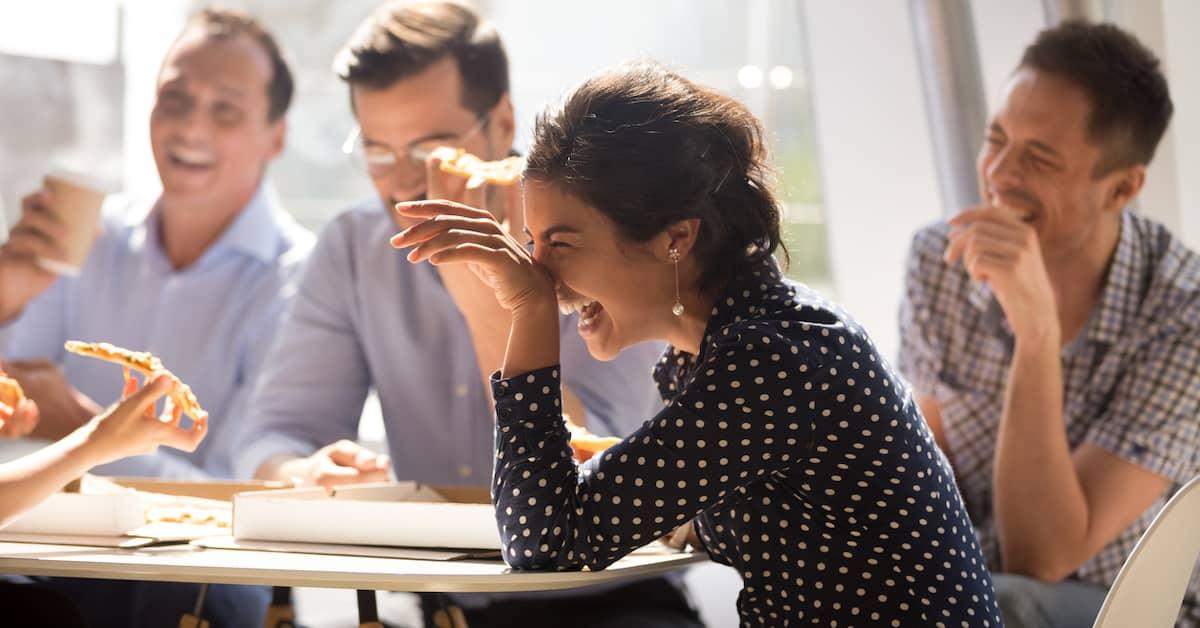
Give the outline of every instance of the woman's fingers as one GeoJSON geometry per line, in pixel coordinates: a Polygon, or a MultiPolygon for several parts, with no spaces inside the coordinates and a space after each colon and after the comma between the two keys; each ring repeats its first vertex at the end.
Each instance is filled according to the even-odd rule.
{"type": "Polygon", "coordinates": [[[158,422],[155,429],[161,430],[157,436],[162,444],[177,449],[188,452],[193,452],[206,435],[207,421],[195,421],[189,430],[182,429],[177,422],[168,423],[158,422]]]}
{"type": "Polygon", "coordinates": [[[431,218],[441,215],[450,215],[471,218],[492,218],[491,214],[485,210],[460,203],[446,200],[424,200],[398,203],[395,206],[395,210],[402,215],[415,218],[431,218]]]}
{"type": "Polygon", "coordinates": [[[411,262],[418,262],[428,258],[441,251],[469,243],[476,244],[488,248],[498,250],[508,248],[508,241],[503,235],[482,233],[461,229],[451,229],[442,232],[431,238],[421,243],[408,254],[407,259],[411,262]]]}
{"type": "Polygon", "coordinates": [[[506,249],[498,249],[475,243],[463,243],[452,248],[444,249],[433,254],[429,257],[429,261],[435,265],[453,263],[472,262],[487,266],[508,263],[514,263],[518,262],[514,253],[506,249]]]}
{"type": "Polygon", "coordinates": [[[138,389],[138,384],[136,379],[128,375],[128,371],[126,371],[126,376],[124,380],[121,399],[125,400],[136,393],[138,389]]]}
{"type": "Polygon", "coordinates": [[[463,230],[489,234],[501,233],[502,229],[490,216],[486,218],[475,218],[445,215],[429,219],[408,228],[392,237],[390,241],[394,248],[403,248],[426,241],[442,232],[453,229],[463,230]]]}
{"type": "Polygon", "coordinates": [[[171,390],[172,384],[170,378],[165,375],[159,375],[140,390],[130,396],[129,401],[133,403],[136,414],[147,415],[151,418],[156,418],[154,414],[154,405],[160,398],[171,390]]]}

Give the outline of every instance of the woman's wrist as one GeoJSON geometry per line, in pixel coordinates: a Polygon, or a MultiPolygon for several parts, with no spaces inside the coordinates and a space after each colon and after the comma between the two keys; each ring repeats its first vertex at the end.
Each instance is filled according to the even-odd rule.
{"type": "Polygon", "coordinates": [[[557,298],[535,298],[527,301],[512,310],[512,324],[501,377],[507,377],[555,365],[559,362],[559,316],[557,298]]]}
{"type": "Polygon", "coordinates": [[[61,442],[66,448],[68,459],[79,462],[82,466],[83,471],[108,461],[105,457],[101,444],[95,437],[95,426],[93,420],[73,431],[63,438],[61,442]]]}

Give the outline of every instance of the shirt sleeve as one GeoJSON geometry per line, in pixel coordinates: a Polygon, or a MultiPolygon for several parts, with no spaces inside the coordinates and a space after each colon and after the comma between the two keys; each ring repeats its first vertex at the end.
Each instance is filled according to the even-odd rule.
{"type": "Polygon", "coordinates": [[[7,324],[0,326],[0,357],[6,360],[41,358],[59,360],[64,354],[63,344],[66,340],[66,320],[67,292],[74,279],[61,278],[56,281],[42,294],[28,303],[22,313],[7,324]]]}
{"type": "Polygon", "coordinates": [[[917,394],[931,396],[935,394],[943,353],[932,322],[934,318],[931,280],[938,272],[935,266],[941,264],[939,246],[929,234],[921,232],[914,237],[907,260],[904,287],[899,312],[899,332],[900,342],[897,367],[900,372],[910,383],[917,394]]]}
{"type": "Polygon", "coordinates": [[[805,393],[829,388],[819,385],[793,391],[777,373],[793,374],[798,364],[771,360],[779,355],[732,335],[727,343],[718,343],[687,389],[626,439],[579,467],[574,463],[559,408],[559,374],[556,366],[492,383],[497,407],[497,458],[494,470],[493,498],[506,561],[516,569],[603,569],[636,548],[649,543],[769,473],[788,468],[812,437],[813,425],[798,409],[817,397],[805,393]],[[750,409],[764,397],[777,399],[775,416],[750,409]]]}
{"type": "Polygon", "coordinates": [[[249,393],[248,410],[245,414],[244,444],[234,463],[235,476],[247,478],[253,477],[260,465],[276,455],[306,456],[321,447],[341,439],[356,440],[358,423],[369,388],[370,378],[355,324],[353,292],[355,281],[350,232],[335,220],[322,236],[308,262],[289,314],[285,318],[261,367],[258,386],[249,393]]]}
{"type": "Polygon", "coordinates": [[[1083,440],[1113,453],[1128,461],[1182,485],[1200,473],[1200,333],[1188,328],[1144,345],[1135,355],[1117,384],[1103,417],[1092,426],[1083,440]]]}

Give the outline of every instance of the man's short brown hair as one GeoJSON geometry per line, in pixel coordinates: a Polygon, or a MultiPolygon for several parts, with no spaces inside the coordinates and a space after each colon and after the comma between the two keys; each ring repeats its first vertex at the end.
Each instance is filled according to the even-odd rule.
{"type": "Polygon", "coordinates": [[[294,92],[294,82],[293,75],[280,47],[273,36],[256,17],[244,11],[215,7],[207,7],[193,14],[189,19],[182,34],[188,33],[194,28],[201,28],[206,37],[225,39],[245,35],[258,44],[268,56],[272,69],[272,74],[268,87],[269,108],[268,113],[268,120],[274,122],[283,116],[289,107],[294,92]]]}
{"type": "Polygon", "coordinates": [[[509,88],[507,55],[499,34],[491,23],[484,20],[471,8],[458,2],[439,1],[435,2],[389,2],[364,21],[337,55],[333,67],[338,76],[350,84],[382,90],[403,79],[416,75],[449,55],[456,62],[463,83],[462,106],[480,116],[492,109],[509,88]]]}
{"type": "Polygon", "coordinates": [[[1092,140],[1104,148],[1105,154],[1097,165],[1095,176],[1102,176],[1118,168],[1149,164],[1173,114],[1173,105],[1159,59],[1130,33],[1112,24],[1072,20],[1042,31],[1034,42],[1025,49],[1019,68],[1027,68],[1057,76],[1075,85],[1086,93],[1092,108],[1087,130],[1092,140]]]}

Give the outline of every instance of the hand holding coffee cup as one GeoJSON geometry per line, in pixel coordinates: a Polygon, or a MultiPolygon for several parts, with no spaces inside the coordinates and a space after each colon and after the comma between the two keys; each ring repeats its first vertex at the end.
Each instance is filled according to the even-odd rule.
{"type": "Polygon", "coordinates": [[[45,177],[43,188],[23,198],[21,216],[9,233],[8,239],[0,248],[0,322],[11,320],[32,300],[50,286],[59,275],[78,275],[99,230],[101,207],[105,194],[101,185],[82,176],[56,170],[45,177]]]}
{"type": "Polygon", "coordinates": [[[102,185],[88,177],[70,172],[59,170],[45,175],[43,187],[49,198],[48,209],[57,222],[66,226],[61,242],[61,255],[40,256],[36,259],[42,267],[61,275],[76,276],[80,273],[89,251],[99,232],[101,209],[106,193],[102,185]]]}

